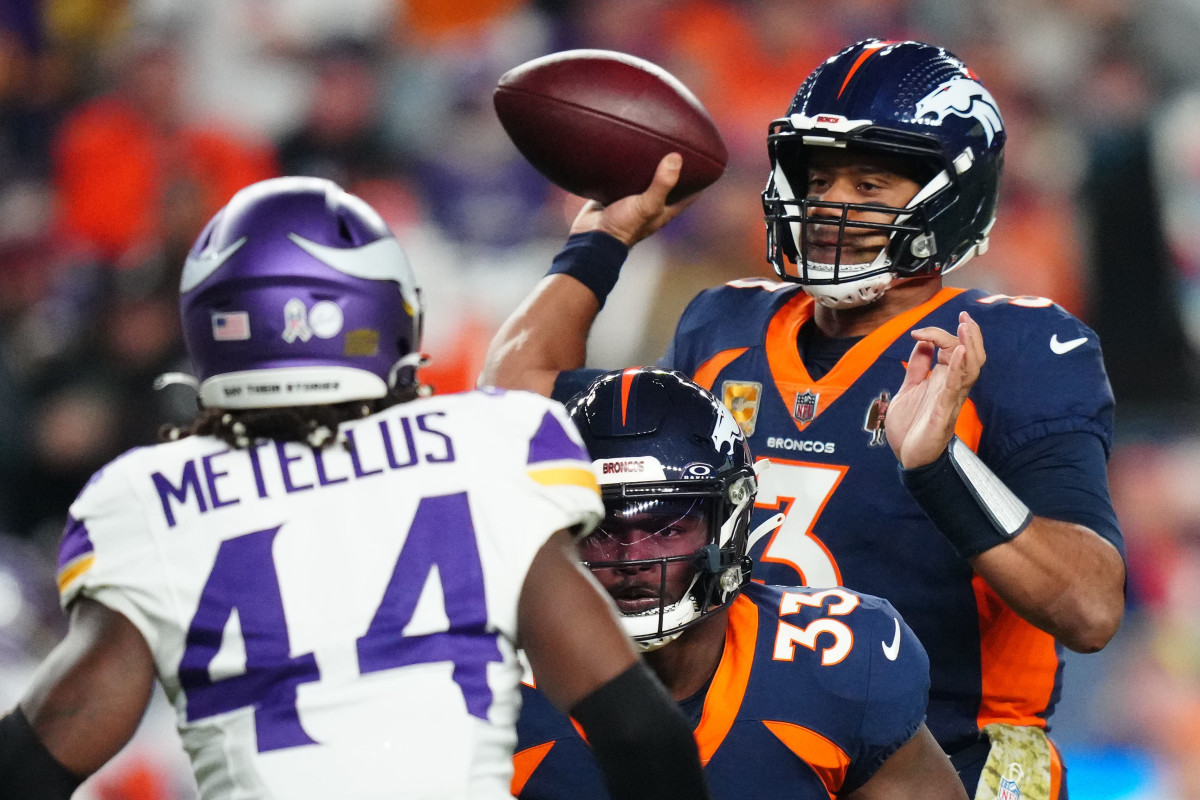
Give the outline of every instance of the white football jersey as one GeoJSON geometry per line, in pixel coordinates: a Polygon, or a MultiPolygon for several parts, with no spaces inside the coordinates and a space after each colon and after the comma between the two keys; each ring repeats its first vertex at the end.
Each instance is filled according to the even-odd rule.
{"type": "Polygon", "coordinates": [[[121,612],[141,631],[152,652],[204,799],[508,798],[520,671],[515,651],[517,601],[532,558],[554,531],[578,525],[588,531],[604,514],[598,489],[579,435],[560,404],[529,393],[485,390],[408,402],[343,426],[346,443],[316,451],[304,444],[269,441],[241,451],[208,436],[131,450],[96,474],[73,505],[59,555],[59,589],[64,607],[81,594],[121,612]]]}

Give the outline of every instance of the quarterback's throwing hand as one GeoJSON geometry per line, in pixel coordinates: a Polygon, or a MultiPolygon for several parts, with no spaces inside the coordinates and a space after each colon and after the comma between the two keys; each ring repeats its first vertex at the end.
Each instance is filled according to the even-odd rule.
{"type": "Polygon", "coordinates": [[[888,406],[885,421],[886,436],[901,465],[909,469],[931,463],[940,456],[952,439],[959,412],[986,359],[981,330],[966,311],[960,313],[956,334],[932,327],[913,330],[911,334],[917,342],[911,354],[904,382],[888,406]]]}
{"type": "Polygon", "coordinates": [[[604,231],[630,247],[654,233],[690,205],[696,194],[672,205],[666,204],[668,194],[678,181],[682,165],[682,157],[676,153],[669,153],[660,162],[652,182],[645,192],[620,199],[606,206],[594,200],[590,200],[583,206],[573,222],[569,233],[573,234],[596,230],[604,231]]]}

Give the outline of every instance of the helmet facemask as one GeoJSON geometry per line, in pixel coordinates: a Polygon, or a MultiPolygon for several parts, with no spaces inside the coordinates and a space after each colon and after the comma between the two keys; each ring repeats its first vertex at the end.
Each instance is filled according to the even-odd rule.
{"type": "Polygon", "coordinates": [[[712,613],[728,605],[750,578],[750,561],[744,556],[751,501],[754,493],[752,477],[732,482],[722,497],[722,483],[694,486],[630,484],[605,487],[606,518],[580,545],[585,562],[619,605],[624,627],[643,652],[653,651],[675,640],[687,629],[712,613]]]}
{"type": "MultiPolygon", "coordinates": [[[[892,285],[894,278],[937,273],[937,244],[932,221],[942,204],[953,201],[952,178],[923,151],[915,148],[901,154],[880,150],[877,154],[892,161],[895,165],[921,187],[903,207],[871,203],[830,202],[808,197],[809,165],[814,150],[819,147],[848,151],[848,143],[818,145],[804,144],[802,135],[792,129],[793,120],[787,119],[775,121],[769,140],[773,169],[762,197],[768,233],[768,258],[780,279],[801,284],[816,301],[830,308],[850,308],[874,302],[892,285]],[[875,252],[873,256],[848,259],[843,255],[856,249],[875,252]],[[852,247],[854,240],[878,238],[878,245],[852,247]],[[869,221],[861,218],[866,214],[886,217],[869,221]]],[[[875,155],[873,148],[858,148],[859,152],[875,155]]]]}

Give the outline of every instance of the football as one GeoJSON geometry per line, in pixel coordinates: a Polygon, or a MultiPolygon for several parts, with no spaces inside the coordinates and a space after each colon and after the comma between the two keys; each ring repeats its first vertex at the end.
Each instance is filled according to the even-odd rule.
{"type": "Polygon", "coordinates": [[[571,193],[607,204],[646,190],[663,155],[678,151],[684,158],[680,177],[667,202],[676,202],[714,183],[723,173],[728,159],[725,144],[709,113],[687,87],[670,73],[649,61],[615,51],[582,49],[549,54],[515,67],[500,78],[494,92],[494,106],[502,126],[521,154],[550,181],[571,193]]]}

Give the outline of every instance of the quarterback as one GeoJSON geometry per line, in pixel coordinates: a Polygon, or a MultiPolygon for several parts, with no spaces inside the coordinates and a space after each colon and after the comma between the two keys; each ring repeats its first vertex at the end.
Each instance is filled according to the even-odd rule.
{"type": "MultiPolygon", "coordinates": [[[[749,544],[758,577],[769,583],[844,587],[887,598],[910,624],[931,658],[928,727],[951,758],[970,795],[985,800],[1005,794],[1045,800],[1067,797],[1063,763],[1047,734],[1063,681],[1062,647],[1090,653],[1107,645],[1124,615],[1124,543],[1109,495],[1106,462],[1113,436],[1113,399],[1096,333],[1049,299],[954,288],[942,277],[986,252],[997,208],[1006,131],[996,102],[975,72],[945,49],[919,42],[870,39],[852,44],[825,61],[804,80],[784,116],[770,123],[766,140],[771,169],[762,197],[768,258],[779,280],[742,279],[701,292],[684,312],[662,365],[680,370],[721,398],[742,425],[754,456],[772,462],[756,497],[757,519],[783,512],[784,523],[749,544]],[[946,434],[935,452],[904,445],[915,415],[946,434]],[[936,365],[937,392],[920,376],[905,377],[914,364],[936,365]],[[941,395],[950,399],[946,406],[922,401],[941,395]]],[[[585,204],[549,274],[499,331],[480,381],[568,398],[594,375],[585,371],[587,334],[630,248],[681,212],[664,202],[681,166],[680,154],[668,154],[648,191],[607,205],[585,204]]]]}

